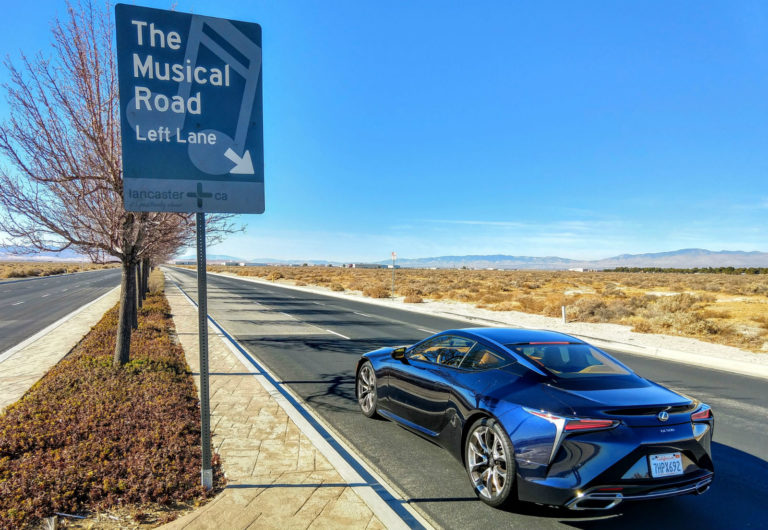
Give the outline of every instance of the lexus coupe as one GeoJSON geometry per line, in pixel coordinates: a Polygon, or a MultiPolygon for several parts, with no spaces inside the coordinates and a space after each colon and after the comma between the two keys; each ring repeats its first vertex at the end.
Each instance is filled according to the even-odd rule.
{"type": "Polygon", "coordinates": [[[623,501],[652,499],[687,494],[702,494],[709,488],[715,474],[710,449],[715,419],[709,406],[644,379],[608,354],[572,336],[549,331],[491,328],[447,330],[409,347],[383,348],[364,354],[357,364],[356,395],[362,413],[371,418],[378,414],[444,447],[463,463],[474,491],[481,500],[494,507],[508,506],[519,500],[566,507],[575,510],[612,508],[623,501]]]}

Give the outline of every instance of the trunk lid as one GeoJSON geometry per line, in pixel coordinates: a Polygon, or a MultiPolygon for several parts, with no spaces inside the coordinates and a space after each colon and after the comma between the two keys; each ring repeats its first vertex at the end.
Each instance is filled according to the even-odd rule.
{"type": "Polygon", "coordinates": [[[585,378],[580,380],[554,381],[546,385],[547,391],[572,408],[577,417],[618,419],[631,426],[658,427],[665,424],[671,425],[690,422],[690,415],[697,403],[660,385],[641,378],[635,375],[629,376],[603,376],[590,381],[585,378]]]}

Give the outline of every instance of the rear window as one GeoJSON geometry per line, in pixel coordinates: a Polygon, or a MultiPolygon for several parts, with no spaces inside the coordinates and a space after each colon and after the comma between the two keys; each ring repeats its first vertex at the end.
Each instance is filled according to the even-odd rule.
{"type": "Polygon", "coordinates": [[[536,365],[543,367],[548,371],[558,377],[565,378],[572,378],[602,374],[615,375],[628,375],[630,372],[613,360],[606,354],[586,344],[510,344],[506,346],[513,351],[524,356],[536,365]]]}

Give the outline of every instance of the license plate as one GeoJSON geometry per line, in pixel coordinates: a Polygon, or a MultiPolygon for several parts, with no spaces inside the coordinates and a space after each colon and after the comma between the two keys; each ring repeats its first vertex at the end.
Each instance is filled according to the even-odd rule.
{"type": "Polygon", "coordinates": [[[649,455],[649,460],[652,478],[657,478],[671,476],[682,475],[683,473],[681,453],[676,452],[674,453],[661,454],[653,455],[649,455]]]}

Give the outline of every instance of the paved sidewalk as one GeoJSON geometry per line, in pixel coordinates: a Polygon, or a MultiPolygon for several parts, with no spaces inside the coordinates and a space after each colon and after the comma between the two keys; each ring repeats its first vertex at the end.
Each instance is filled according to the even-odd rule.
{"type": "MultiPolygon", "coordinates": [[[[214,449],[222,457],[222,466],[228,482],[226,489],[208,504],[165,526],[169,529],[315,528],[339,528],[376,529],[385,527],[355,491],[303,433],[253,374],[246,369],[209,324],[209,359],[212,437],[214,449]]],[[[178,337],[186,353],[187,361],[194,373],[199,373],[197,317],[197,310],[176,287],[166,282],[166,295],[170,303],[178,337]]],[[[196,382],[199,390],[199,376],[195,376],[196,382]]]]}
{"type": "Polygon", "coordinates": [[[103,317],[104,313],[119,302],[119,286],[88,305],[66,321],[57,322],[54,328],[17,349],[13,348],[4,353],[0,365],[0,412],[23,396],[25,392],[66,355],[91,329],[103,317]]]}

